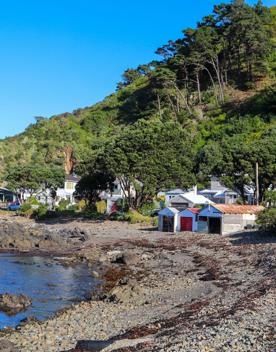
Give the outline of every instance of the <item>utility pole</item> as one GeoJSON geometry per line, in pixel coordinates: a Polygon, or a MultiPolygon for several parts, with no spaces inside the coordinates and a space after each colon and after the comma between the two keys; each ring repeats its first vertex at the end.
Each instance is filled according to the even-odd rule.
{"type": "Polygon", "coordinates": [[[259,165],[257,160],[256,165],[256,205],[259,205],[259,165]]]}

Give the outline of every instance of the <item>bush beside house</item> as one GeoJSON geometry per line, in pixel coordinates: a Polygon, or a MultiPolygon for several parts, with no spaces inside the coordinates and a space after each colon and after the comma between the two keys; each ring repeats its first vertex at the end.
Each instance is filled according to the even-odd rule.
{"type": "Polygon", "coordinates": [[[274,234],[276,235],[276,208],[274,207],[270,208],[268,208],[263,210],[258,216],[257,223],[260,227],[262,230],[269,231],[274,234]]]}

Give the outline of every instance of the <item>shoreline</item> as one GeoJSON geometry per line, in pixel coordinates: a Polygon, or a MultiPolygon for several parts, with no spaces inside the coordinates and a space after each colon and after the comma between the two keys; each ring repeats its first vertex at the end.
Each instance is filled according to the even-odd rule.
{"type": "Polygon", "coordinates": [[[108,345],[102,351],[153,351],[158,350],[169,351],[259,351],[271,352],[275,335],[274,325],[276,306],[276,281],[275,277],[276,238],[272,236],[264,236],[255,232],[237,234],[233,236],[203,235],[190,233],[170,234],[162,233],[144,226],[113,222],[97,223],[72,221],[65,224],[50,224],[47,230],[63,234],[67,231],[86,231],[89,236],[80,246],[66,250],[75,259],[86,263],[104,279],[102,290],[90,301],[77,303],[46,321],[29,323],[12,332],[8,332],[4,337],[14,344],[20,352],[46,352],[83,351],[75,348],[83,340],[90,341],[97,340],[104,341],[108,345]]]}

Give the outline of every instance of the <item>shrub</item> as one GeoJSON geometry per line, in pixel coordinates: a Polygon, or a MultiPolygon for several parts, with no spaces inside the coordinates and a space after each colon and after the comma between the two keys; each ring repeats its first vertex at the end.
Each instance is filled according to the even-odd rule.
{"type": "Polygon", "coordinates": [[[71,212],[77,212],[79,209],[77,204],[73,204],[75,205],[69,205],[67,208],[68,211],[71,212]]]}
{"type": "Polygon", "coordinates": [[[23,203],[25,204],[22,204],[20,208],[17,212],[18,215],[26,217],[32,217],[33,213],[34,213],[34,209],[33,209],[31,204],[27,203],[23,203]]]}
{"type": "Polygon", "coordinates": [[[109,216],[109,220],[120,221],[129,221],[129,217],[127,213],[119,212],[115,212],[113,213],[109,216]]]}
{"type": "Polygon", "coordinates": [[[275,207],[273,208],[269,208],[264,210],[258,214],[257,224],[260,225],[260,228],[266,231],[271,231],[271,233],[276,234],[276,209],[275,207]]]}
{"type": "Polygon", "coordinates": [[[88,207],[83,210],[82,215],[86,218],[96,220],[100,220],[105,219],[105,215],[101,214],[98,213],[96,208],[94,207],[88,207]]]}
{"type": "Polygon", "coordinates": [[[28,211],[32,209],[31,204],[27,203],[25,203],[20,206],[20,211],[23,212],[23,213],[28,211]]]}
{"type": "Polygon", "coordinates": [[[58,211],[65,211],[70,203],[70,201],[66,199],[61,199],[58,205],[57,210],[58,211]]]}
{"type": "Polygon", "coordinates": [[[128,207],[124,199],[118,199],[116,202],[116,204],[118,211],[125,212],[127,212],[128,211],[128,207]]]}
{"type": "Polygon", "coordinates": [[[159,209],[159,203],[157,202],[152,202],[150,203],[146,203],[142,205],[139,209],[139,213],[140,213],[145,216],[151,216],[153,212],[157,209],[159,209]]]}
{"type": "Polygon", "coordinates": [[[40,203],[34,196],[30,196],[32,197],[28,198],[25,204],[34,205],[40,205],[40,203]]]}
{"type": "Polygon", "coordinates": [[[155,218],[149,216],[145,216],[141,214],[137,211],[131,210],[133,211],[129,211],[126,215],[127,220],[131,223],[134,224],[138,223],[142,223],[152,225],[154,225],[155,220],[154,220],[155,218]]]}
{"type": "Polygon", "coordinates": [[[195,204],[194,203],[193,208],[202,209],[203,208],[202,204],[195,204]]]}
{"type": "Polygon", "coordinates": [[[96,208],[98,213],[101,214],[105,214],[107,209],[107,205],[105,200],[101,200],[101,201],[96,202],[96,208]]]}
{"type": "Polygon", "coordinates": [[[86,207],[86,203],[84,199],[83,199],[79,201],[77,205],[78,206],[78,210],[81,211],[83,211],[86,207]]]}
{"type": "Polygon", "coordinates": [[[48,206],[46,205],[41,205],[36,209],[34,210],[33,215],[37,220],[42,220],[48,217],[47,215],[48,213],[48,206]]]}

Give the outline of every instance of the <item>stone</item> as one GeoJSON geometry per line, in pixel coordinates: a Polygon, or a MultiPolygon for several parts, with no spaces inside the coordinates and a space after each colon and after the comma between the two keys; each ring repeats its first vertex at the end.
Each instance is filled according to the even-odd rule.
{"type": "Polygon", "coordinates": [[[2,339],[4,340],[0,340],[0,352],[19,352],[19,351],[12,342],[8,341],[10,340],[2,339]]]}
{"type": "Polygon", "coordinates": [[[127,252],[125,253],[123,253],[122,259],[122,263],[128,266],[135,265],[136,265],[140,262],[140,258],[139,255],[135,254],[136,253],[127,252]]]}
{"type": "Polygon", "coordinates": [[[123,253],[122,252],[118,250],[113,250],[115,251],[111,251],[107,252],[107,257],[108,259],[111,263],[122,264],[123,253]]]}
{"type": "Polygon", "coordinates": [[[27,296],[22,294],[18,295],[10,294],[6,293],[4,294],[0,294],[0,311],[6,312],[8,314],[13,315],[25,310],[28,307],[32,304],[32,299],[27,296]]]}

